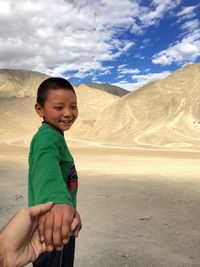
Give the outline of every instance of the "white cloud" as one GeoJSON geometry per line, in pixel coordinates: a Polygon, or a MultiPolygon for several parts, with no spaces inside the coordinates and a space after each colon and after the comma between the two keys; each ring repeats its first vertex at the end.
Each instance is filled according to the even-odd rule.
{"type": "Polygon", "coordinates": [[[180,4],[181,0],[164,0],[166,1],[160,0],[153,0],[150,7],[148,8],[143,8],[143,13],[141,13],[140,19],[145,26],[147,27],[155,24],[161,19],[162,19],[165,14],[170,11],[174,9],[180,4]]]}
{"type": "Polygon", "coordinates": [[[148,68],[144,70],[146,72],[144,73],[150,72],[150,68],[148,68]]]}
{"type": "Polygon", "coordinates": [[[200,24],[198,19],[191,19],[196,15],[195,11],[199,5],[192,6],[182,7],[181,11],[178,12],[176,16],[180,18],[176,23],[184,22],[180,25],[180,29],[184,32],[179,36],[179,40],[172,44],[167,48],[155,54],[152,58],[152,63],[165,66],[170,65],[174,63],[178,65],[185,65],[195,61],[200,55],[200,33],[199,26],[200,24]]]}
{"type": "Polygon", "coordinates": [[[10,12],[10,7],[8,2],[4,0],[5,1],[2,0],[0,3],[0,15],[6,17],[4,16],[8,16],[10,12]]]}
{"type": "Polygon", "coordinates": [[[27,1],[23,0],[13,1],[15,0],[0,0],[0,68],[17,68],[33,70],[55,74],[60,74],[67,70],[86,73],[90,70],[102,68],[102,62],[115,59],[127,52],[134,43],[126,40],[118,40],[117,36],[117,32],[130,26],[133,20],[132,18],[138,11],[138,4],[129,0],[122,1],[116,0],[114,5],[111,0],[89,1],[86,4],[84,0],[77,1],[53,0],[46,1],[32,0],[27,1]]]}
{"type": "Polygon", "coordinates": [[[133,74],[132,79],[136,81],[132,83],[125,80],[121,81],[118,83],[114,83],[114,85],[121,87],[127,90],[132,91],[137,90],[139,88],[152,81],[157,81],[161,80],[165,78],[172,73],[168,71],[164,71],[160,73],[150,73],[142,75],[134,75],[133,74]]]}
{"type": "Polygon", "coordinates": [[[138,83],[142,83],[143,84],[147,83],[151,81],[154,81],[161,80],[168,76],[171,72],[167,71],[162,71],[164,72],[156,73],[150,73],[142,75],[133,75],[132,78],[133,79],[137,81],[138,83]]]}
{"type": "MultiPolygon", "coordinates": [[[[158,23],[167,13],[172,11],[180,4],[181,0],[153,0],[149,6],[141,6],[139,0],[115,0],[117,1],[109,0],[88,1],[82,0],[76,1],[56,0],[43,1],[35,0],[0,0],[0,68],[12,68],[34,70],[57,76],[65,76],[66,71],[69,79],[72,76],[81,79],[87,76],[93,77],[94,80],[98,80],[100,76],[108,75],[112,72],[113,67],[104,67],[104,61],[112,61],[128,53],[131,47],[134,47],[137,39],[122,36],[127,29],[131,29],[131,32],[137,35],[142,35],[147,28],[158,23]]],[[[174,63],[183,64],[194,61],[200,54],[200,45],[198,28],[199,24],[198,20],[187,21],[181,25],[181,30],[194,33],[184,36],[181,41],[171,45],[166,49],[155,54],[152,60],[153,64],[168,65],[174,63]]],[[[170,74],[170,72],[152,73],[147,69],[145,75],[138,75],[142,72],[137,68],[131,69],[125,63],[118,67],[118,78],[125,79],[125,75],[131,75],[135,82],[131,83],[125,80],[115,84],[129,90],[134,90],[142,86],[149,81],[161,79],[170,74]]],[[[180,18],[185,19],[192,14],[195,15],[195,10],[197,6],[184,7],[178,14],[180,18]]],[[[143,44],[151,44],[151,40],[144,37],[143,44]]],[[[145,58],[139,53],[135,53],[134,57],[145,58]]]]}
{"type": "Polygon", "coordinates": [[[194,62],[200,55],[200,30],[196,30],[184,37],[183,38],[180,42],[177,42],[165,50],[161,51],[153,56],[152,62],[155,64],[165,65],[169,65],[173,63],[181,64],[185,64],[190,62],[194,62]]]}
{"type": "Polygon", "coordinates": [[[144,46],[149,45],[151,45],[151,39],[149,38],[145,38],[143,41],[144,46]]]}
{"type": "Polygon", "coordinates": [[[144,32],[142,23],[138,24],[136,21],[136,19],[133,19],[132,28],[131,27],[131,32],[137,35],[142,35],[144,32]]]}
{"type": "Polygon", "coordinates": [[[82,0],[76,1],[56,0],[43,1],[37,0],[0,0],[0,68],[11,68],[35,70],[54,75],[60,75],[67,71],[74,71],[78,77],[94,73],[95,70],[100,70],[103,66],[103,62],[115,60],[119,57],[127,53],[135,44],[134,40],[123,38],[123,33],[128,29],[132,29],[132,33],[143,34],[143,30],[159,21],[167,12],[175,8],[181,0],[153,0],[151,5],[145,7],[141,5],[139,0],[107,0],[89,1],[82,0]]]}
{"type": "Polygon", "coordinates": [[[187,30],[185,31],[190,32],[195,30],[199,28],[199,21],[198,19],[194,19],[194,20],[187,21],[183,23],[180,27],[182,30],[187,30]]]}
{"type": "Polygon", "coordinates": [[[125,65],[121,65],[119,66],[118,67],[118,73],[121,75],[132,74],[136,74],[140,73],[140,70],[137,68],[133,69],[129,68],[125,68],[125,65]]]}
{"type": "Polygon", "coordinates": [[[164,0],[166,1],[160,0],[152,0],[150,5],[145,6],[141,6],[139,7],[139,11],[136,17],[137,18],[133,18],[132,29],[131,27],[131,32],[137,35],[141,35],[144,34],[145,30],[146,29],[151,26],[156,25],[163,19],[166,14],[170,12],[173,13],[173,12],[180,4],[182,0],[164,0]]]}
{"type": "MultiPolygon", "coordinates": [[[[142,53],[136,53],[136,55],[135,53],[133,57],[135,58],[144,59],[144,55],[143,57],[142,53]]],[[[145,47],[140,47],[140,49],[143,49],[145,47]]]]}
{"type": "Polygon", "coordinates": [[[112,66],[106,66],[108,67],[103,67],[99,70],[101,71],[98,71],[98,75],[100,76],[104,76],[108,74],[111,74],[113,68],[114,70],[114,67],[112,66]]]}
{"type": "Polygon", "coordinates": [[[113,83],[111,84],[122,88],[129,91],[133,91],[139,88],[140,87],[138,87],[134,85],[136,84],[132,83],[127,82],[129,81],[123,80],[118,83],[113,83]]]}
{"type": "Polygon", "coordinates": [[[199,6],[197,5],[195,6],[191,6],[183,7],[181,11],[179,12],[178,12],[177,16],[181,16],[190,15],[192,12],[193,14],[193,11],[199,6]]]}
{"type": "Polygon", "coordinates": [[[126,75],[118,75],[117,79],[120,80],[123,78],[124,80],[125,76],[126,75]]]}
{"type": "Polygon", "coordinates": [[[134,45],[134,42],[132,42],[128,41],[124,42],[120,40],[115,40],[115,50],[117,47],[118,52],[117,52],[113,55],[113,59],[118,57],[127,52],[129,49],[130,48],[134,45]]]}
{"type": "Polygon", "coordinates": [[[119,71],[127,66],[127,64],[122,64],[118,66],[118,71],[119,71]]]}
{"type": "Polygon", "coordinates": [[[184,20],[188,20],[196,16],[196,13],[195,12],[199,5],[194,5],[196,6],[192,6],[182,7],[182,10],[181,11],[177,13],[177,17],[179,18],[177,22],[180,22],[184,20]]]}

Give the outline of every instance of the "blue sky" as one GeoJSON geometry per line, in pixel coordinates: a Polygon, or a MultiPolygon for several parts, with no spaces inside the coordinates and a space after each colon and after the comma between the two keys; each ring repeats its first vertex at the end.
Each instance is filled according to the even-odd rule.
{"type": "Polygon", "coordinates": [[[200,5],[198,0],[154,0],[150,1],[144,0],[101,0],[97,1],[89,0],[50,0],[46,1],[32,0],[0,0],[0,68],[6,68],[32,70],[55,76],[64,76],[76,85],[83,83],[99,82],[117,85],[129,90],[135,90],[149,81],[162,79],[177,69],[187,64],[199,62],[200,56],[200,5]]]}

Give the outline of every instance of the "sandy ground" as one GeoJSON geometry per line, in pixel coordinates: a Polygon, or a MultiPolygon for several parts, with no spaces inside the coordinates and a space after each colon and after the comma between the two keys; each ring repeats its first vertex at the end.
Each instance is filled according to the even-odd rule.
{"type": "MultiPolygon", "coordinates": [[[[71,150],[75,158],[79,175],[79,188],[78,209],[82,215],[83,229],[77,241],[75,267],[108,267],[112,266],[123,267],[200,267],[200,261],[200,177],[200,153],[143,151],[127,149],[110,148],[81,143],[71,142],[71,150]]],[[[2,226],[15,211],[22,207],[27,205],[27,158],[28,148],[20,142],[11,142],[7,144],[0,143],[0,225],[2,226]]]]}

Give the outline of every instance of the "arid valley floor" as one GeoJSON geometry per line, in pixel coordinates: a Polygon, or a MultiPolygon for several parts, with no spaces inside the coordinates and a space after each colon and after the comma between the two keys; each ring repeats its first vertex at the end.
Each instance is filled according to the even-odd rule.
{"type": "MultiPolygon", "coordinates": [[[[200,267],[200,213],[199,209],[200,203],[200,152],[172,152],[128,149],[102,146],[98,144],[71,140],[69,146],[75,159],[79,176],[79,188],[78,209],[82,216],[83,228],[77,241],[75,267],[108,267],[112,266],[123,267],[200,267]]],[[[28,145],[21,141],[14,141],[0,144],[0,210],[1,214],[0,223],[2,227],[16,210],[27,205],[27,165],[28,145]]]]}

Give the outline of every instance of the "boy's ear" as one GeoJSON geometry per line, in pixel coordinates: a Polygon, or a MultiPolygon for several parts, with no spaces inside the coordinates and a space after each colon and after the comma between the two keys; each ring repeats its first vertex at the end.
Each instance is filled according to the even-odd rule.
{"type": "Polygon", "coordinates": [[[35,109],[38,115],[42,118],[44,117],[44,112],[42,106],[40,104],[36,103],[35,105],[35,109]]]}

